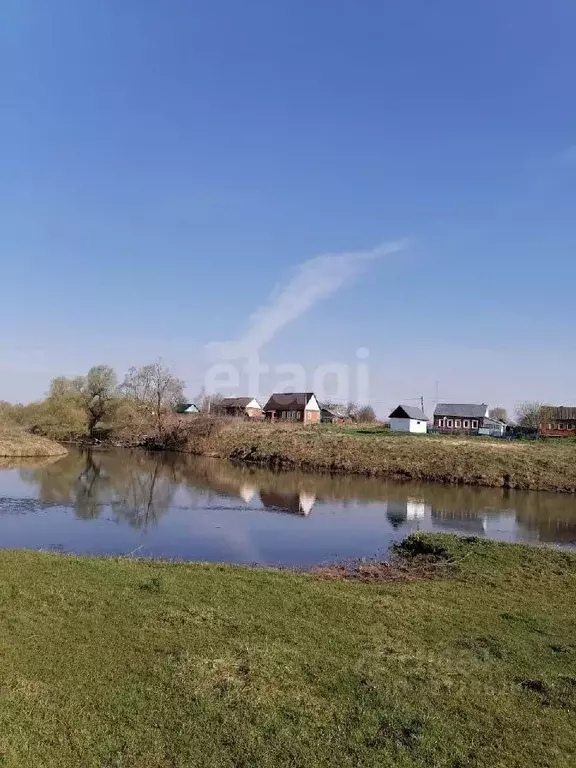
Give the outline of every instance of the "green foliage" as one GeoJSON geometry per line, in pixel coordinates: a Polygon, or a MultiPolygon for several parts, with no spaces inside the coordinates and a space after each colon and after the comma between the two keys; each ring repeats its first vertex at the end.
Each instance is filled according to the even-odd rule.
{"type": "Polygon", "coordinates": [[[67,556],[23,551],[0,551],[0,643],[2,647],[0,728],[3,762],[11,768],[187,767],[337,768],[547,766],[571,768],[576,764],[576,620],[573,609],[576,586],[576,556],[552,550],[434,536],[422,549],[445,550],[455,568],[437,567],[437,577],[372,584],[322,578],[306,574],[206,564],[184,564],[67,556]]]}

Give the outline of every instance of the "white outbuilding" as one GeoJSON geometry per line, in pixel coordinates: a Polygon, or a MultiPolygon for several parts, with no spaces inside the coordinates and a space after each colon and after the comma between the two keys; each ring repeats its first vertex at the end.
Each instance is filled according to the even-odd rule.
{"type": "Polygon", "coordinates": [[[427,433],[427,428],[428,418],[423,411],[415,407],[404,405],[399,405],[389,416],[391,431],[415,433],[427,433]]]}

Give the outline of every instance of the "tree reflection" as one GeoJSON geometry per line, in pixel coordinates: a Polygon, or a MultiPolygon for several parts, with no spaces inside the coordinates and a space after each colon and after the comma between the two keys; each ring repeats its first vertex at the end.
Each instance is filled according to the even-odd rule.
{"type": "Polygon", "coordinates": [[[382,478],[368,478],[351,475],[312,474],[295,471],[276,472],[256,467],[189,455],[118,451],[71,451],[68,455],[51,464],[20,469],[20,478],[36,487],[39,499],[49,504],[73,507],[78,518],[89,520],[106,515],[141,530],[156,524],[173,503],[178,488],[188,497],[186,503],[190,507],[210,505],[211,494],[216,497],[215,503],[220,504],[223,497],[237,501],[238,507],[250,506],[300,515],[315,514],[315,504],[379,504],[392,527],[397,529],[409,523],[472,534],[563,543],[576,543],[576,516],[573,496],[567,494],[512,491],[505,489],[418,483],[398,483],[382,478]]]}
{"type": "Polygon", "coordinates": [[[88,520],[99,518],[106,507],[111,508],[117,521],[125,521],[131,526],[141,529],[156,523],[168,509],[172,501],[176,487],[171,463],[159,455],[137,454],[95,451],[74,451],[56,464],[32,469],[21,469],[20,475],[23,480],[37,486],[39,499],[47,503],[73,507],[78,518],[88,520]]]}
{"type": "Polygon", "coordinates": [[[161,473],[167,469],[160,456],[148,466],[146,471],[130,472],[127,478],[127,484],[122,495],[115,498],[112,503],[112,508],[118,520],[125,520],[130,526],[145,530],[150,524],[155,525],[163,514],[168,510],[173,499],[175,487],[170,478],[161,473]]]}

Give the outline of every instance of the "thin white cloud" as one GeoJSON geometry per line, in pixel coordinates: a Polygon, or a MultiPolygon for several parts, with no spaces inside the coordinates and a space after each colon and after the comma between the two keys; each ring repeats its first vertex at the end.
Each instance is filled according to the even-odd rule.
{"type": "Polygon", "coordinates": [[[231,360],[254,355],[286,325],[306,312],[319,302],[326,299],[337,291],[372,262],[405,249],[408,244],[405,239],[382,244],[372,249],[363,251],[326,254],[315,257],[302,263],[287,284],[276,289],[267,304],[257,310],[251,318],[247,331],[236,341],[212,342],[206,346],[209,353],[215,359],[231,360]]]}

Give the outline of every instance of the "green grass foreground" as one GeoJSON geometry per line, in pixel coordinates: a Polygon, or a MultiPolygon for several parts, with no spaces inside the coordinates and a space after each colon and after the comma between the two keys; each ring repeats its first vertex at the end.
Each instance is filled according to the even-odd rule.
{"type": "Polygon", "coordinates": [[[444,536],[425,536],[422,540],[456,562],[452,568],[441,558],[435,578],[367,583],[296,573],[227,566],[87,558],[26,551],[0,552],[0,764],[7,767],[112,768],[255,767],[462,766],[574,766],[576,762],[576,554],[444,536]]]}

